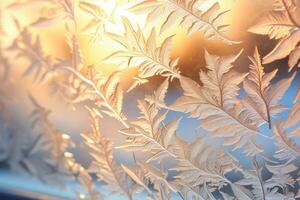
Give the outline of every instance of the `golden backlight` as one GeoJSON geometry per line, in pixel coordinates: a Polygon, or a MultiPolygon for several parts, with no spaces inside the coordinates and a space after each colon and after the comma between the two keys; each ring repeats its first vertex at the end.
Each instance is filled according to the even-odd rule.
{"type": "MultiPolygon", "coordinates": [[[[245,35],[250,25],[264,12],[270,9],[273,0],[259,1],[261,0],[243,0],[239,1],[229,0],[219,0],[219,3],[222,10],[230,10],[225,18],[225,23],[231,24],[231,28],[228,34],[233,40],[240,40],[245,39],[245,35]]],[[[77,33],[78,37],[85,60],[85,65],[95,64],[104,74],[108,74],[115,70],[118,66],[116,65],[101,63],[101,60],[110,54],[110,53],[116,46],[115,42],[103,40],[98,43],[92,43],[89,36],[87,36],[77,33]]],[[[70,54],[65,35],[65,24],[61,24],[52,28],[42,29],[34,29],[40,36],[44,48],[47,53],[54,55],[58,57],[66,58],[70,56],[70,54]]],[[[126,16],[129,20],[134,21],[143,27],[145,18],[144,16],[137,16],[126,10],[126,5],[116,6],[113,2],[115,1],[94,1],[102,5],[100,6],[110,15],[114,15],[114,22],[106,22],[106,30],[110,32],[122,32],[123,27],[121,19],[121,16],[126,16]]],[[[176,30],[176,35],[173,41],[173,45],[172,56],[178,57],[183,57],[193,50],[196,41],[201,46],[202,40],[201,33],[195,36],[190,37],[187,36],[185,30],[178,26],[170,29],[168,33],[163,33],[162,38],[170,33],[174,33],[176,30]]],[[[34,19],[37,14],[36,12],[28,13],[28,9],[25,11],[21,9],[17,10],[18,13],[12,11],[8,9],[5,15],[4,25],[7,26],[12,27],[12,21],[10,17],[21,13],[24,17],[23,23],[29,23],[34,19]]],[[[83,28],[89,20],[89,16],[82,11],[78,10],[77,17],[77,21],[79,21],[79,29],[83,28]]],[[[221,50],[226,51],[226,46],[221,42],[216,41],[212,43],[216,49],[221,48],[221,50]]],[[[9,0],[4,3],[1,2],[3,7],[7,6],[11,0],[9,0]]],[[[202,7],[209,6],[209,3],[202,6],[202,7]]],[[[13,28],[11,28],[11,32],[14,32],[13,28]]],[[[150,34],[147,31],[146,34],[150,34]]]]}

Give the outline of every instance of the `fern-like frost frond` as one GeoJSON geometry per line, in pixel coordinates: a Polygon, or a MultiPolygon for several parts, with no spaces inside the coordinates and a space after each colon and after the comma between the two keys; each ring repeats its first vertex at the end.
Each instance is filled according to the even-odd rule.
{"type": "Polygon", "coordinates": [[[263,124],[264,122],[268,123],[270,128],[272,127],[271,120],[271,115],[275,115],[283,111],[286,107],[286,106],[278,104],[280,100],[286,92],[293,80],[295,76],[295,74],[286,79],[284,79],[275,84],[270,85],[270,83],[277,73],[277,69],[267,74],[264,73],[263,67],[261,63],[261,59],[258,51],[256,47],[254,57],[250,59],[252,63],[250,66],[250,73],[246,80],[244,81],[243,85],[246,92],[248,96],[245,97],[243,103],[249,110],[254,110],[252,111],[260,116],[256,120],[259,121],[261,117],[263,124]]]}
{"type": "Polygon", "coordinates": [[[178,60],[179,59],[173,60],[170,59],[170,53],[172,42],[172,36],[165,39],[160,46],[157,46],[157,35],[154,27],[149,36],[146,38],[139,27],[136,30],[129,21],[125,18],[123,18],[123,22],[125,31],[124,35],[117,35],[112,33],[108,33],[111,39],[112,39],[119,43],[123,48],[123,49],[116,51],[108,57],[103,60],[106,62],[119,60],[119,63],[123,64],[127,67],[138,67],[138,74],[139,78],[144,79],[150,78],[155,75],[160,75],[166,77],[175,78],[179,78],[180,71],[176,67],[178,60]]]}
{"type": "Polygon", "coordinates": [[[203,84],[203,87],[189,78],[185,77],[181,77],[180,82],[184,92],[183,96],[179,97],[169,108],[189,113],[191,117],[196,117],[200,119],[200,122],[203,128],[211,133],[215,136],[224,138],[224,145],[232,145],[236,148],[243,148],[245,153],[253,155],[262,151],[262,150],[255,140],[256,135],[262,135],[258,130],[259,124],[248,109],[244,108],[240,101],[237,98],[237,94],[239,89],[238,85],[244,80],[246,74],[239,74],[230,70],[233,66],[232,64],[237,58],[237,56],[219,57],[206,53],[207,68],[210,70],[207,73],[203,72],[200,73],[200,79],[203,84]]]}
{"type": "Polygon", "coordinates": [[[162,15],[166,15],[166,16],[160,29],[160,34],[174,25],[175,25],[178,20],[180,21],[180,25],[186,28],[189,34],[199,31],[203,32],[204,36],[208,39],[217,39],[222,41],[228,44],[233,44],[238,43],[228,38],[225,34],[228,29],[228,25],[223,24],[223,19],[227,11],[220,11],[218,3],[219,2],[213,1],[213,3],[204,0],[154,0],[148,1],[149,0],[144,0],[136,4],[131,7],[130,10],[137,13],[148,11],[147,22],[151,22],[158,16],[162,15]]]}
{"type": "Polygon", "coordinates": [[[274,9],[260,19],[258,23],[249,29],[250,32],[263,35],[268,35],[270,38],[281,39],[273,50],[267,55],[263,59],[263,63],[266,64],[289,56],[289,68],[292,69],[297,64],[300,57],[299,53],[300,29],[299,12],[300,14],[300,5],[296,1],[290,0],[276,0],[274,3],[274,9]]]}

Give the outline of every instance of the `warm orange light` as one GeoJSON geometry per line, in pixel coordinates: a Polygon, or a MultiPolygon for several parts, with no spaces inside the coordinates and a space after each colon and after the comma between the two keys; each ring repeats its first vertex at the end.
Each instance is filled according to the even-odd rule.
{"type": "MultiPolygon", "coordinates": [[[[231,10],[224,19],[225,23],[232,25],[229,36],[235,39],[241,39],[246,32],[246,30],[260,14],[270,8],[272,0],[263,1],[263,3],[258,0],[253,0],[257,3],[250,1],[219,0],[219,3],[222,10],[231,10]]],[[[101,60],[110,54],[118,46],[112,42],[104,39],[99,43],[95,43],[91,44],[90,37],[78,33],[78,39],[83,53],[85,65],[86,66],[93,64],[105,74],[109,74],[120,66],[109,64],[101,63],[101,60]]],[[[93,2],[99,5],[107,14],[112,16],[113,21],[107,21],[105,25],[108,32],[121,33],[123,32],[122,16],[128,17],[128,19],[141,27],[144,27],[145,20],[145,16],[141,15],[138,16],[130,12],[126,8],[128,3],[116,4],[115,1],[100,0],[93,2]]],[[[61,58],[68,58],[70,54],[66,41],[64,24],[61,24],[52,28],[42,29],[34,29],[40,36],[45,52],[61,58]]],[[[183,28],[176,26],[159,36],[162,39],[172,33],[176,32],[173,42],[174,48],[173,46],[172,56],[183,56],[191,50],[188,42],[189,40],[185,30],[183,28]]],[[[80,28],[84,27],[88,21],[89,18],[84,11],[78,10],[77,14],[77,18],[80,28]]],[[[23,13],[25,23],[30,23],[35,16],[28,16],[28,10],[26,12],[21,10],[17,12],[23,13]]],[[[12,27],[12,20],[6,20],[10,17],[6,14],[5,26],[12,27]]],[[[205,10],[213,1],[201,5],[201,9],[205,10]]],[[[9,5],[10,0],[1,5],[4,6],[9,5]]],[[[10,28],[10,32],[14,32],[13,28],[10,28]]],[[[145,35],[149,34],[146,30],[145,35]]],[[[9,13],[13,16],[15,13],[9,13]]]]}

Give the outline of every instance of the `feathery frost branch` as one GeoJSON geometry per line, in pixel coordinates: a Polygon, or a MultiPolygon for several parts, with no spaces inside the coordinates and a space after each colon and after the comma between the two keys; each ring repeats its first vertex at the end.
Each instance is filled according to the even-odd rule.
{"type": "Polygon", "coordinates": [[[172,42],[173,35],[165,39],[160,46],[157,46],[157,35],[154,27],[147,39],[145,37],[142,31],[139,27],[136,30],[129,21],[129,20],[123,17],[123,22],[125,31],[124,35],[119,35],[112,33],[107,33],[109,37],[119,43],[123,48],[114,52],[103,60],[107,62],[118,60],[121,65],[125,63],[126,67],[138,67],[138,75],[140,79],[146,79],[155,75],[160,75],[165,77],[176,78],[180,78],[180,73],[176,66],[178,62],[178,59],[172,60],[170,58],[170,53],[172,42]]]}
{"type": "MultiPolygon", "coordinates": [[[[142,116],[132,123],[133,127],[121,131],[127,138],[123,145],[118,147],[119,148],[135,151],[141,151],[147,154],[147,163],[155,161],[162,163],[167,158],[174,158],[178,164],[172,169],[178,172],[177,179],[192,188],[202,186],[207,183],[209,188],[210,187],[215,189],[233,183],[226,178],[225,174],[233,169],[238,167],[237,162],[233,160],[231,156],[229,156],[224,152],[215,149],[215,147],[206,145],[203,140],[198,140],[193,144],[186,144],[177,137],[175,133],[178,126],[179,120],[172,121],[162,126],[159,124],[166,118],[167,112],[159,114],[156,105],[143,101],[139,101],[139,106],[142,116]],[[216,155],[219,159],[209,160],[210,155],[216,155]]],[[[242,192],[237,189],[237,191],[242,192]]]]}
{"type": "Polygon", "coordinates": [[[130,10],[136,13],[143,13],[147,12],[147,21],[148,23],[154,20],[157,16],[166,15],[167,17],[163,19],[163,23],[160,29],[160,33],[175,25],[178,20],[180,20],[180,25],[187,28],[188,34],[190,34],[198,31],[202,31],[204,35],[207,39],[218,39],[228,44],[234,44],[239,43],[228,38],[225,34],[229,27],[229,25],[225,25],[223,21],[224,19],[224,15],[229,11],[223,11],[220,9],[217,1],[210,2],[206,0],[155,0],[147,1],[149,0],[144,0],[136,4],[131,7],[130,10]]]}
{"type": "Polygon", "coordinates": [[[300,5],[298,1],[290,0],[276,0],[274,3],[274,9],[260,19],[258,23],[249,29],[250,32],[263,35],[267,35],[271,38],[280,39],[280,40],[274,49],[267,55],[263,59],[263,63],[266,64],[289,56],[289,60],[288,65],[291,70],[295,66],[299,65],[300,53],[300,48],[299,44],[300,40],[300,5]]]}
{"type": "Polygon", "coordinates": [[[261,63],[261,59],[257,48],[255,48],[254,57],[250,59],[252,63],[250,66],[250,73],[247,78],[243,83],[244,89],[248,96],[245,97],[243,103],[249,110],[253,110],[253,113],[257,113],[259,116],[257,119],[258,122],[260,117],[262,119],[262,123],[267,122],[270,128],[272,127],[271,120],[271,115],[275,115],[283,111],[287,107],[278,104],[279,101],[284,95],[294,79],[295,74],[289,77],[291,78],[284,79],[275,84],[269,84],[275,76],[278,70],[274,70],[274,71],[265,75],[263,67],[261,63]]]}
{"type": "Polygon", "coordinates": [[[189,113],[191,117],[196,117],[200,119],[201,127],[211,133],[215,136],[224,138],[224,145],[232,145],[236,148],[242,148],[246,154],[253,155],[263,151],[261,147],[255,140],[255,137],[259,135],[265,137],[258,131],[259,123],[248,109],[244,108],[241,102],[237,98],[237,96],[239,89],[238,85],[242,82],[247,74],[240,74],[231,70],[233,66],[233,63],[239,55],[235,55],[224,57],[219,57],[206,53],[205,59],[206,58],[208,73],[200,72],[200,79],[203,84],[203,87],[189,78],[183,77],[179,80],[184,92],[183,96],[179,97],[170,107],[172,109],[189,113]]]}
{"type": "Polygon", "coordinates": [[[125,195],[130,199],[132,199],[132,195],[136,187],[134,182],[125,172],[122,167],[117,165],[113,158],[113,143],[108,139],[103,136],[100,130],[99,120],[97,118],[97,114],[90,110],[90,116],[92,128],[92,131],[83,133],[82,136],[85,140],[85,144],[89,147],[90,151],[89,152],[94,159],[90,165],[89,170],[88,168],[89,173],[95,173],[99,179],[105,182],[107,187],[112,190],[125,195]]]}

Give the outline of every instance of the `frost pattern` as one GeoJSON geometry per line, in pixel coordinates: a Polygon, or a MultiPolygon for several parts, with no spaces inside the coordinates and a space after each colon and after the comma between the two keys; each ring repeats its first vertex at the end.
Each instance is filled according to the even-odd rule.
{"type": "MultiPolygon", "coordinates": [[[[85,190],[85,194],[78,194],[78,199],[104,199],[109,198],[98,191],[91,175],[96,175],[112,193],[118,193],[130,199],[137,193],[145,192],[149,199],[171,199],[175,196],[184,199],[241,199],[245,200],[294,199],[300,198],[299,185],[299,162],[300,148],[296,141],[300,135],[300,88],[290,107],[280,104],[282,99],[297,75],[295,67],[299,66],[300,50],[300,0],[275,0],[274,8],[249,29],[251,33],[266,35],[271,39],[280,39],[274,49],[262,58],[257,47],[249,58],[251,62],[248,73],[241,73],[234,70],[235,63],[243,51],[234,55],[218,56],[205,51],[206,72],[200,71],[198,81],[183,75],[178,66],[179,58],[171,58],[172,41],[175,33],[171,28],[179,24],[186,29],[188,34],[201,31],[207,40],[219,40],[229,45],[240,43],[229,38],[226,34],[230,27],[222,21],[228,11],[221,10],[217,1],[197,0],[152,0],[112,1],[28,0],[13,2],[7,8],[12,10],[23,9],[33,6],[40,11],[39,17],[29,24],[23,25],[20,18],[13,19],[18,32],[9,45],[0,45],[1,70],[0,103],[0,132],[0,164],[5,164],[12,170],[26,172],[46,182],[58,181],[66,175],[75,177],[85,190]],[[68,135],[57,130],[49,119],[50,111],[42,106],[31,94],[27,95],[34,107],[30,116],[31,126],[26,127],[26,135],[14,127],[14,106],[13,95],[6,88],[15,86],[10,76],[11,66],[14,61],[8,54],[14,53],[18,59],[26,59],[29,64],[23,68],[23,78],[31,77],[38,84],[45,83],[51,85],[53,92],[61,94],[70,106],[85,106],[90,116],[91,130],[80,133],[92,159],[89,167],[85,168],[76,161],[68,148],[75,148],[68,135]],[[106,77],[95,65],[86,66],[79,40],[81,34],[88,35],[93,43],[99,46],[104,39],[115,42],[119,46],[101,62],[120,64],[120,68],[106,77]],[[38,35],[33,33],[35,29],[52,27],[62,23],[65,25],[66,37],[71,54],[70,58],[57,58],[46,53],[38,35]],[[156,75],[165,79],[154,92],[138,100],[139,117],[131,121],[123,106],[126,94],[152,80],[156,75]],[[197,137],[190,143],[179,136],[179,127],[183,122],[185,112],[189,117],[198,119],[199,125],[206,135],[197,137]],[[120,123],[119,133],[125,138],[122,144],[115,145],[111,139],[106,137],[101,129],[101,125],[103,117],[110,117],[120,123]],[[288,56],[289,77],[275,82],[278,69],[266,74],[264,65],[288,56]],[[126,93],[121,83],[125,68],[136,68],[138,72],[126,93]],[[167,103],[166,98],[174,81],[179,81],[182,92],[173,103],[167,103]],[[238,149],[252,158],[252,167],[248,169],[231,153],[238,149]],[[118,163],[114,153],[115,148],[132,154],[132,163],[118,163]],[[273,156],[267,154],[266,145],[259,143],[260,138],[276,144],[276,149],[273,156]],[[131,13],[146,18],[144,27],[136,21],[130,20],[126,13],[131,13]],[[90,18],[83,28],[79,25],[78,12],[85,12],[90,18]],[[108,30],[107,24],[122,23],[123,30],[116,33],[108,30]],[[168,120],[169,113],[179,112],[183,117],[168,120]],[[286,119],[279,118],[280,114],[289,110],[286,119]],[[262,127],[268,129],[272,136],[265,133],[262,127]],[[126,10],[122,15],[118,13],[121,8],[126,10]],[[108,10],[104,5],[113,5],[108,10]]],[[[1,27],[1,37],[5,38],[5,28],[1,27]]]]}

